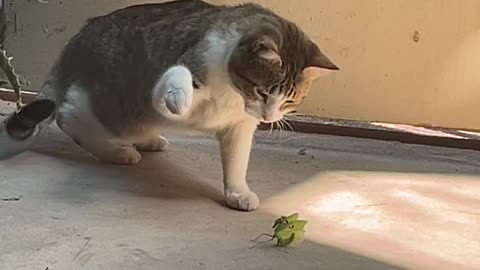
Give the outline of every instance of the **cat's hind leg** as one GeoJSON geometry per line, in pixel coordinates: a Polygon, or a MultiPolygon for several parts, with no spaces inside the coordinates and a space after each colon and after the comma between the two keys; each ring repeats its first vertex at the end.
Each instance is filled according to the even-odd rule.
{"type": "Polygon", "coordinates": [[[174,66],[166,71],[159,80],[153,90],[153,97],[152,102],[156,110],[163,114],[170,113],[174,115],[183,116],[190,110],[192,104],[193,94],[193,82],[192,75],[189,69],[183,66],[174,66]]]}
{"type": "Polygon", "coordinates": [[[60,107],[56,116],[58,126],[80,146],[84,149],[103,162],[126,165],[138,163],[141,159],[141,155],[131,144],[125,143],[111,135],[99,121],[91,111],[87,94],[78,86],[74,85],[68,90],[65,102],[60,107]]]}
{"type": "Polygon", "coordinates": [[[164,137],[159,135],[151,138],[145,141],[138,143],[135,144],[135,146],[138,150],[146,152],[165,151],[167,148],[169,143],[168,140],[164,137]]]}

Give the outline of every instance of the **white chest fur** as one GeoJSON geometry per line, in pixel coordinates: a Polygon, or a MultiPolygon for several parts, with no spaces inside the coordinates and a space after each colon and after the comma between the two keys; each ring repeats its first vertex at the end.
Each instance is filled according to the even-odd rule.
{"type": "MultiPolygon", "coordinates": [[[[245,112],[243,97],[235,90],[230,79],[227,68],[228,59],[236,46],[240,37],[233,31],[229,33],[221,32],[211,32],[205,37],[204,44],[208,48],[202,56],[207,66],[207,81],[204,86],[199,89],[193,89],[191,81],[183,82],[184,88],[190,88],[182,92],[181,99],[188,98],[189,107],[185,114],[177,115],[172,115],[167,110],[159,108],[168,119],[168,124],[172,127],[202,130],[217,130],[244,120],[256,121],[254,118],[245,112]]],[[[181,85],[185,78],[191,79],[190,73],[174,77],[183,78],[179,81],[174,78],[172,82],[168,82],[165,84],[176,85],[181,85]]],[[[181,86],[172,86],[177,89],[183,88],[181,86]]],[[[178,68],[184,72],[186,68],[178,68]]],[[[162,88],[162,78],[159,83],[162,88]]],[[[165,76],[169,75],[169,71],[164,75],[165,76]]]]}
{"type": "Polygon", "coordinates": [[[221,127],[227,126],[251,117],[245,111],[243,98],[231,87],[227,84],[218,84],[212,83],[207,87],[194,90],[192,109],[185,120],[191,123],[201,123],[207,129],[215,129],[221,127]]]}
{"type": "Polygon", "coordinates": [[[254,118],[245,112],[244,101],[240,94],[236,92],[227,80],[222,80],[216,78],[209,81],[207,86],[192,90],[192,101],[190,107],[186,113],[182,115],[174,115],[166,109],[162,109],[162,114],[169,120],[165,122],[170,128],[189,129],[209,131],[223,128],[245,120],[255,121],[254,118]]]}
{"type": "Polygon", "coordinates": [[[229,31],[213,31],[206,35],[205,43],[207,44],[208,49],[203,56],[208,68],[207,87],[194,91],[194,105],[191,117],[198,115],[203,115],[206,125],[210,127],[224,126],[247,119],[253,118],[245,112],[243,97],[235,90],[228,73],[228,60],[239,42],[240,36],[233,28],[229,31]]]}

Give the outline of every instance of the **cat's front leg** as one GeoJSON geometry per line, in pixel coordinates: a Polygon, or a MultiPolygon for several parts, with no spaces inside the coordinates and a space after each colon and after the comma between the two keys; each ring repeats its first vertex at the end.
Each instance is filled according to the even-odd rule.
{"type": "Polygon", "coordinates": [[[254,120],[247,120],[242,122],[221,130],[217,134],[220,143],[224,180],[225,199],[228,206],[234,209],[245,211],[254,211],[260,204],[258,196],[249,189],[246,179],[248,165],[252,143],[253,135],[257,127],[257,122],[254,120]]]}
{"type": "Polygon", "coordinates": [[[164,113],[167,109],[171,114],[182,116],[186,114],[189,110],[191,108],[193,96],[193,82],[192,75],[188,68],[181,66],[174,66],[167,70],[156,84],[153,91],[153,105],[160,113],[164,113]]]}

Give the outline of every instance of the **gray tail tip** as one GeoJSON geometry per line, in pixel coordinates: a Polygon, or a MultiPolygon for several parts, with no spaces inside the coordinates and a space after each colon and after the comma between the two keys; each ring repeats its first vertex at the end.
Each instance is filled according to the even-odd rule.
{"type": "Polygon", "coordinates": [[[43,121],[50,117],[54,114],[56,109],[56,105],[54,101],[45,99],[39,99],[25,106],[18,111],[13,114],[6,120],[5,124],[5,128],[10,137],[17,140],[24,140],[31,136],[34,132],[37,125],[43,121]]]}

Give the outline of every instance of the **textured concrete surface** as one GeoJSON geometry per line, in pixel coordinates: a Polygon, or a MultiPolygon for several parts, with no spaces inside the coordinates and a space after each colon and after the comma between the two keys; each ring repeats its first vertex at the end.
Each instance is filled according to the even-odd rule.
{"type": "Polygon", "coordinates": [[[252,213],[242,213],[226,209],[222,201],[221,170],[217,144],[209,138],[190,138],[170,137],[171,147],[168,152],[147,154],[137,167],[124,167],[101,164],[92,159],[54,127],[40,138],[33,150],[0,164],[0,269],[100,269],[104,270],[139,269],[393,269],[401,268],[432,269],[480,269],[480,263],[480,152],[475,152],[328,136],[262,132],[258,134],[252,156],[249,177],[251,186],[264,201],[260,210],[252,213]],[[297,249],[282,250],[267,244],[251,250],[249,240],[271,229],[271,222],[278,214],[289,214],[296,211],[309,220],[307,227],[307,241],[297,249]]]}

